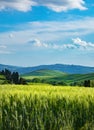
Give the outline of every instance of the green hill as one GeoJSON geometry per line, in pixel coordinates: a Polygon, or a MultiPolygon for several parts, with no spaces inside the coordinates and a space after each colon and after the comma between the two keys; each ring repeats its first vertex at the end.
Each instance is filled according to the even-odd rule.
{"type": "Polygon", "coordinates": [[[30,73],[29,73],[22,75],[23,77],[34,76],[49,76],[54,77],[61,76],[65,75],[65,73],[58,71],[54,70],[42,69],[41,70],[37,70],[30,73]]]}
{"type": "Polygon", "coordinates": [[[80,82],[86,80],[94,80],[94,73],[90,73],[88,74],[71,74],[60,76],[49,78],[46,79],[47,82],[56,81],[64,81],[64,82],[69,84],[75,82],[80,82]]]}

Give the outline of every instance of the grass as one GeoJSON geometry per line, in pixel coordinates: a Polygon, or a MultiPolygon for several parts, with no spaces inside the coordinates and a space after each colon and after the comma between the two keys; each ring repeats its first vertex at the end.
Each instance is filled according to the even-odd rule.
{"type": "Polygon", "coordinates": [[[93,88],[75,87],[69,87],[55,86],[39,84],[33,84],[31,85],[0,85],[0,130],[93,130],[94,128],[94,90],[93,88]]]}

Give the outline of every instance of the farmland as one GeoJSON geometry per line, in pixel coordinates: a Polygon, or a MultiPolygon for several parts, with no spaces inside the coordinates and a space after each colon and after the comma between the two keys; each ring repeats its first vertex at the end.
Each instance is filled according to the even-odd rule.
{"type": "Polygon", "coordinates": [[[94,128],[94,90],[93,88],[75,87],[68,87],[70,86],[65,87],[59,86],[55,86],[39,84],[34,84],[30,85],[0,85],[0,130],[93,130],[94,128]]]}

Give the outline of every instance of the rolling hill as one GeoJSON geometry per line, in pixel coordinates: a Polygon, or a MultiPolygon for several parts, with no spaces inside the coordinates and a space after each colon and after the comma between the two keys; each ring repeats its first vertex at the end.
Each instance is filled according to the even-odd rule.
{"type": "Polygon", "coordinates": [[[67,83],[80,82],[86,80],[94,80],[94,73],[91,73],[87,74],[70,74],[56,77],[48,78],[47,77],[47,81],[63,81],[67,83]]]}
{"type": "Polygon", "coordinates": [[[82,82],[86,80],[94,80],[94,73],[82,74],[67,74],[59,71],[47,70],[36,70],[38,71],[33,71],[33,72],[22,75],[23,78],[27,79],[27,80],[32,82],[32,80],[37,78],[38,80],[39,78],[39,82],[49,83],[58,82],[63,82],[69,85],[72,83],[78,82],[82,82]]]}
{"type": "Polygon", "coordinates": [[[53,77],[56,76],[54,77],[58,76],[62,76],[66,74],[60,71],[52,70],[42,69],[40,70],[32,71],[32,72],[25,74],[22,75],[25,76],[51,76],[53,77]]]}

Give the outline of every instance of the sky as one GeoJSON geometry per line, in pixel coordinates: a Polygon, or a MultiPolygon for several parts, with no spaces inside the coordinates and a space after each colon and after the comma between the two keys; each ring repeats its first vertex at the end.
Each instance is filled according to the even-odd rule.
{"type": "Polygon", "coordinates": [[[94,66],[94,0],[0,0],[0,64],[14,65],[19,66],[33,66],[49,64],[70,64],[88,66],[94,66]]]}

